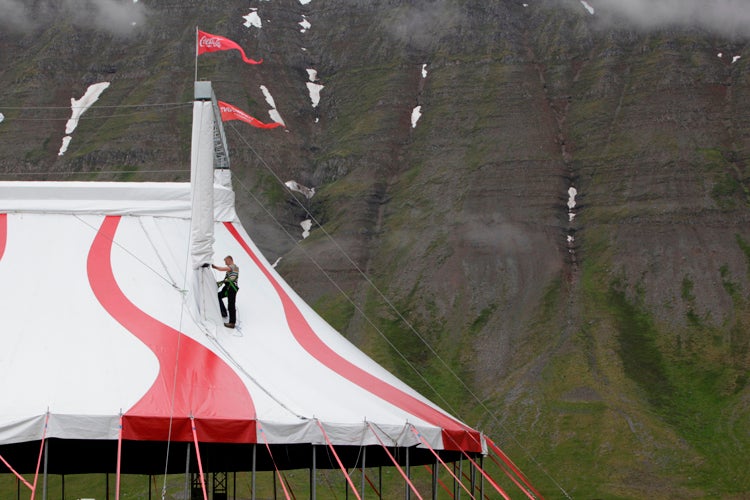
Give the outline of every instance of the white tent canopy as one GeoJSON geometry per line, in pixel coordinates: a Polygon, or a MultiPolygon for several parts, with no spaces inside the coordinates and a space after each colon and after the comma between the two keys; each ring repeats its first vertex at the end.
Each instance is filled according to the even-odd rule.
{"type": "MultiPolygon", "coordinates": [[[[125,444],[139,460],[132,470],[145,470],[152,444],[199,442],[226,450],[256,443],[304,449],[313,445],[358,448],[362,446],[413,447],[432,463],[432,452],[480,454],[485,451],[484,437],[417,393],[356,348],[312,310],[267,262],[237,219],[228,171],[216,170],[203,187],[180,183],[0,182],[0,299],[5,313],[0,318],[0,454],[20,470],[36,467],[36,456],[28,452],[45,439],[58,439],[57,448],[125,444]],[[240,270],[237,329],[225,328],[219,312],[215,281],[223,277],[199,263],[220,262],[225,255],[232,255],[240,270]],[[200,188],[200,204],[213,212],[196,245],[195,199],[200,188]]],[[[115,457],[80,468],[101,469],[115,457]]],[[[60,457],[57,468],[67,471],[73,466],[60,457]]],[[[302,456],[288,459],[289,467],[307,459],[302,456]]],[[[200,123],[201,105],[196,103],[194,122],[200,123]]],[[[214,466],[230,471],[226,460],[214,466]]],[[[193,148],[201,135],[194,132],[193,148]]]]}
{"type": "MultiPolygon", "coordinates": [[[[4,306],[0,346],[0,445],[41,440],[46,429],[46,438],[118,440],[121,413],[124,439],[166,441],[172,419],[171,440],[192,441],[187,423],[194,416],[200,439],[210,442],[326,443],[319,421],[334,446],[378,444],[378,437],[393,447],[421,444],[410,428],[413,424],[434,449],[457,449],[469,435],[478,442],[473,451],[481,451],[477,434],[415,392],[349,343],[297,296],[265,259],[237,220],[214,222],[215,249],[222,255],[232,255],[241,270],[238,299],[239,329],[224,328],[215,293],[208,297],[196,295],[189,249],[191,221],[175,201],[189,195],[191,185],[142,186],[155,197],[168,196],[164,201],[131,196],[125,216],[119,204],[127,194],[142,193],[137,182],[114,185],[94,183],[0,183],[0,193],[15,192],[15,199],[0,197],[0,289],[4,306]],[[92,199],[109,199],[111,210],[85,209],[92,199]],[[60,192],[72,195],[61,203],[60,192]],[[80,205],[71,196],[82,193],[80,205]],[[446,443],[446,431],[456,443],[446,443]],[[368,421],[382,434],[375,436],[368,421]],[[18,209],[33,204],[34,210],[18,209]]],[[[229,213],[218,205],[214,213],[229,213]]]]}

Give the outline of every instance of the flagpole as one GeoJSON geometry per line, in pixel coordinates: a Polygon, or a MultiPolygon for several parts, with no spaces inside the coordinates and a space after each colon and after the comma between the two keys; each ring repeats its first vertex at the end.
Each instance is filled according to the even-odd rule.
{"type": "Polygon", "coordinates": [[[195,81],[197,81],[198,75],[198,28],[196,25],[195,34],[195,81]]]}

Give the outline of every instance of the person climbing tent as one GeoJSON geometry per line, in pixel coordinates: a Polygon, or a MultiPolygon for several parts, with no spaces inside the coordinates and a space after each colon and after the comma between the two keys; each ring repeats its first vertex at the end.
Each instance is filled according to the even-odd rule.
{"type": "Polygon", "coordinates": [[[235,328],[236,322],[236,296],[239,288],[238,281],[239,267],[235,264],[231,256],[224,257],[225,266],[212,265],[213,269],[226,272],[224,279],[216,284],[221,287],[218,293],[219,304],[222,317],[226,317],[228,311],[228,321],[223,325],[228,328],[235,328]],[[227,299],[227,306],[225,307],[223,300],[225,296],[227,299]]]}

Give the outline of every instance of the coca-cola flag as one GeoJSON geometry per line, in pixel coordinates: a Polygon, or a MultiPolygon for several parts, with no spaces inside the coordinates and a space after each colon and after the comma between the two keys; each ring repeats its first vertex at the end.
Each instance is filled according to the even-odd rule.
{"type": "Polygon", "coordinates": [[[249,64],[258,64],[262,63],[262,59],[258,61],[248,58],[242,48],[235,42],[227,38],[217,35],[215,35],[198,30],[197,51],[198,55],[208,52],[213,52],[229,50],[238,50],[241,54],[243,61],[249,64]]]}
{"type": "Polygon", "coordinates": [[[222,101],[218,101],[222,121],[240,120],[258,128],[270,129],[282,126],[282,124],[276,122],[268,123],[264,123],[249,115],[243,111],[229,104],[222,101]]]}

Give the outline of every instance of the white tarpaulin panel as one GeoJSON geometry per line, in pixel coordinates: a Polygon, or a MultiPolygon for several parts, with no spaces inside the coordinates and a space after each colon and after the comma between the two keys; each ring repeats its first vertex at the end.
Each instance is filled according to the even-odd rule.
{"type": "Polygon", "coordinates": [[[202,265],[211,263],[213,251],[213,189],[214,129],[212,101],[195,101],[193,109],[193,124],[191,164],[192,207],[191,252],[193,269],[199,269],[202,265]]]}
{"type": "MultiPolygon", "coordinates": [[[[109,182],[22,182],[0,181],[0,213],[48,213],[71,214],[134,215],[149,215],[190,219],[192,211],[190,183],[129,182],[125,183],[109,182]]],[[[224,175],[219,177],[213,188],[214,212],[214,221],[238,221],[234,207],[234,194],[224,175]]]]}

